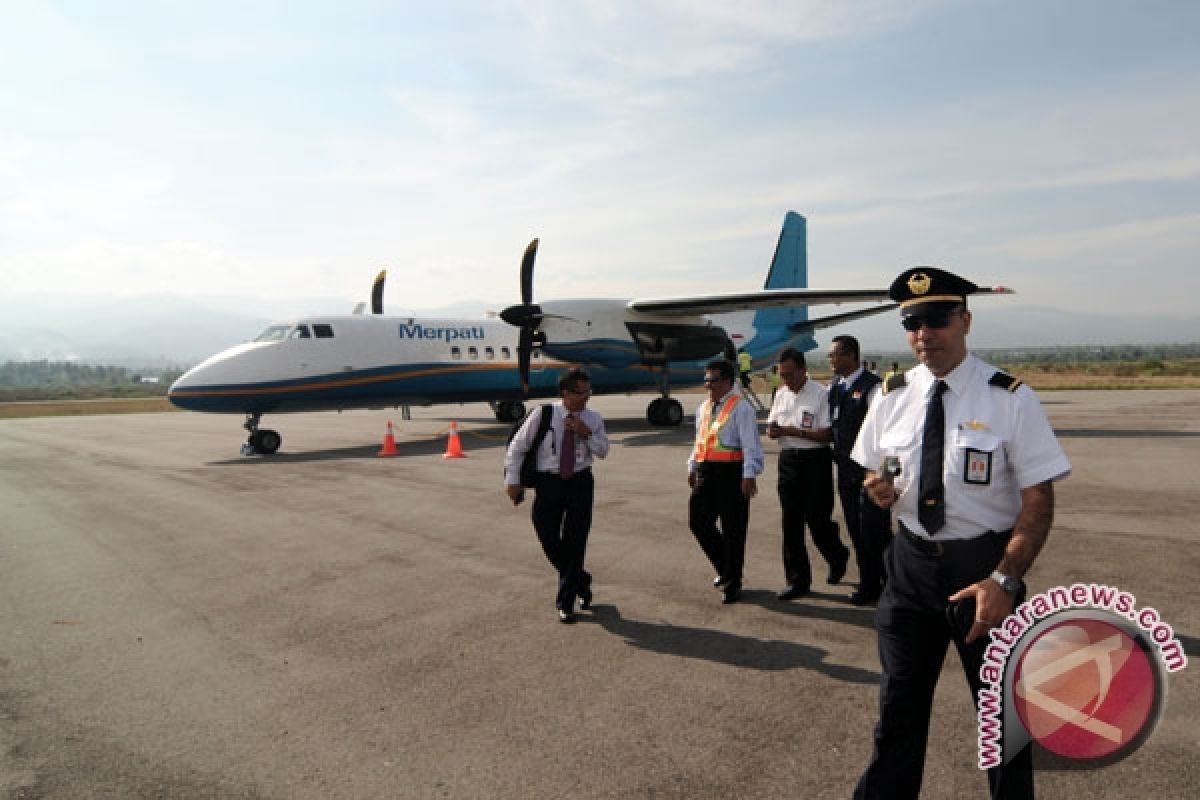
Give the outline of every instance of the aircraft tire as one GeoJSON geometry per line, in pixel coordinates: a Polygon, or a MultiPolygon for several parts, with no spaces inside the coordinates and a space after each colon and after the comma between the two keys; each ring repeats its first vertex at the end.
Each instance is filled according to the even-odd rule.
{"type": "Polygon", "coordinates": [[[649,423],[655,426],[663,426],[665,422],[663,410],[665,398],[659,397],[654,399],[648,404],[646,412],[646,417],[649,423]]]}
{"type": "Polygon", "coordinates": [[[282,438],[278,432],[270,429],[260,429],[252,436],[251,443],[257,452],[264,455],[272,455],[278,450],[282,442],[282,438]]]}
{"type": "Polygon", "coordinates": [[[682,405],[678,401],[673,398],[663,398],[664,401],[662,405],[661,416],[662,420],[661,424],[667,427],[676,427],[681,424],[684,416],[682,405]]]}
{"type": "Polygon", "coordinates": [[[501,401],[496,404],[495,409],[495,415],[498,421],[504,423],[514,423],[523,419],[525,415],[526,411],[525,405],[519,401],[501,401]]]}

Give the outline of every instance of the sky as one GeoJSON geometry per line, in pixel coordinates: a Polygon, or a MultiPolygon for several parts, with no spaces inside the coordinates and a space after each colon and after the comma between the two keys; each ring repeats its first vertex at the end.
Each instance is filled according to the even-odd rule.
{"type": "Polygon", "coordinates": [[[257,298],[264,310],[300,298],[366,299],[376,271],[388,268],[388,310],[417,310],[476,300],[498,308],[518,300],[518,264],[527,241],[540,236],[535,299],[592,296],[642,297],[745,290],[760,287],[786,210],[807,216],[812,287],[882,287],[911,264],[937,264],[980,282],[1014,287],[1022,303],[1080,311],[1195,313],[1200,280],[1200,2],[1100,0],[737,0],[424,0],[71,2],[0,0],[0,291],[12,297],[79,294],[118,297],[158,294],[257,298]]]}

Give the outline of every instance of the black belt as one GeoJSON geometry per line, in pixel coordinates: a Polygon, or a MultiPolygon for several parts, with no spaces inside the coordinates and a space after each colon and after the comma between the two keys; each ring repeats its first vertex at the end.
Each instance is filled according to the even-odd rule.
{"type": "MultiPolygon", "coordinates": [[[[555,478],[561,478],[559,471],[539,471],[538,474],[544,476],[551,476],[555,478]]],[[[572,473],[572,477],[586,472],[590,472],[591,466],[589,465],[576,470],[572,473]]],[[[566,478],[564,480],[568,480],[571,478],[566,478]]]]}
{"type": "Polygon", "coordinates": [[[897,527],[905,538],[920,552],[926,555],[937,557],[941,557],[946,552],[942,542],[929,539],[918,536],[907,528],[904,523],[897,520],[897,527]]]}
{"type": "MultiPolygon", "coordinates": [[[[897,527],[903,536],[907,540],[922,554],[933,557],[941,557],[946,554],[947,548],[959,548],[975,546],[983,542],[985,536],[997,535],[997,532],[989,531],[980,536],[969,539],[935,540],[919,536],[907,528],[902,521],[897,520],[897,527]]],[[[1011,534],[1011,530],[999,532],[999,535],[1007,536],[1011,534]]]]}

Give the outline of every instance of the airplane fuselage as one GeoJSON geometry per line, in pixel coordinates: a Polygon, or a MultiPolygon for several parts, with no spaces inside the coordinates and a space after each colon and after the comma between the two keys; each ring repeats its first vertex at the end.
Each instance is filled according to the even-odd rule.
{"type": "MultiPolygon", "coordinates": [[[[312,317],[272,324],[258,339],[231,347],[195,366],[171,386],[168,397],[178,407],[196,411],[256,414],[464,402],[517,401],[522,397],[516,362],[517,330],[501,321],[353,315],[312,317]]],[[[555,342],[534,353],[530,378],[529,397],[555,396],[559,369],[572,365],[591,367],[593,388],[598,393],[628,392],[659,387],[664,376],[643,362],[621,315],[590,314],[582,304],[574,309],[571,321],[557,320],[555,342]]],[[[692,362],[672,361],[669,373],[670,384],[698,385],[706,358],[692,362]]],[[[697,318],[695,325],[712,326],[706,318],[697,318]]]]}

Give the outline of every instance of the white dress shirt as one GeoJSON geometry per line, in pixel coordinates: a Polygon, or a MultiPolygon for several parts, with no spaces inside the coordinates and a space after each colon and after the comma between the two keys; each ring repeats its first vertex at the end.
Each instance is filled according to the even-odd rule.
{"type": "MultiPolygon", "coordinates": [[[[811,378],[806,378],[805,383],[798,392],[794,392],[785,384],[780,386],[777,392],[767,419],[768,425],[773,421],[782,426],[793,427],[809,431],[827,429],[831,427],[831,421],[827,390],[811,378]]],[[[827,448],[829,444],[795,436],[780,435],[777,439],[782,449],[812,449],[827,448]]]]}
{"type": "MultiPolygon", "coordinates": [[[[972,539],[986,532],[1011,529],[1022,506],[1020,490],[1048,480],[1059,480],[1070,474],[1071,467],[1052,430],[1035,392],[1023,384],[1014,393],[988,384],[996,369],[971,354],[943,379],[949,387],[942,397],[945,420],[943,479],[945,490],[945,526],[937,534],[938,540],[972,539]]],[[[937,378],[922,364],[906,373],[907,386],[885,393],[870,407],[850,457],[864,468],[878,472],[885,456],[898,456],[902,472],[894,479],[898,497],[892,512],[911,531],[920,536],[929,536],[918,520],[918,488],[925,409],[937,378]]]]}
{"type": "MultiPolygon", "coordinates": [[[[575,435],[575,473],[592,466],[593,458],[605,458],[609,450],[609,442],[601,415],[588,407],[576,415],[593,431],[587,438],[575,435]]],[[[522,426],[514,436],[507,449],[504,468],[506,485],[520,485],[520,464],[534,441],[541,417],[541,406],[530,413],[522,426]]],[[[559,451],[565,429],[565,419],[568,413],[560,401],[552,405],[551,428],[546,434],[538,450],[537,461],[537,471],[557,474],[559,470],[559,451]]]]}

